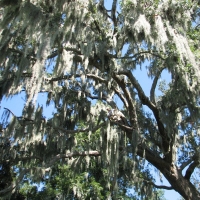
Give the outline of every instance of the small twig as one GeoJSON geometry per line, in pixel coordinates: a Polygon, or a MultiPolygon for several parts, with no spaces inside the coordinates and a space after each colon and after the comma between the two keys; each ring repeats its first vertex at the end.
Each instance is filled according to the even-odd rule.
{"type": "Polygon", "coordinates": [[[16,117],[16,115],[9,109],[4,107],[4,109],[9,111],[12,115],[16,117]]]}

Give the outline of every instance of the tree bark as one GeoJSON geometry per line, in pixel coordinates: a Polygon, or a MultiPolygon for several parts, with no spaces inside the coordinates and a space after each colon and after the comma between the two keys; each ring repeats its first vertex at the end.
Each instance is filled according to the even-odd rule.
{"type": "Polygon", "coordinates": [[[140,145],[138,145],[138,147],[137,154],[141,157],[143,157],[143,151],[145,151],[146,160],[159,170],[161,171],[161,172],[165,177],[171,185],[174,190],[178,192],[181,196],[187,200],[196,200],[200,199],[200,194],[198,191],[190,181],[189,179],[185,178],[182,174],[182,170],[178,169],[178,167],[177,166],[173,164],[169,164],[167,161],[160,157],[156,155],[150,150],[146,148],[145,149],[140,145]]]}

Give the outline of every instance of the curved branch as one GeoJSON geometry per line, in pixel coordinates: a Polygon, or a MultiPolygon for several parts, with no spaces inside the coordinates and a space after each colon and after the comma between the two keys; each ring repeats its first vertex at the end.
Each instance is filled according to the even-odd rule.
{"type": "Polygon", "coordinates": [[[3,108],[8,111],[10,113],[15,117],[17,116],[9,109],[5,107],[3,108]]]}
{"type": "Polygon", "coordinates": [[[155,89],[157,85],[158,80],[164,68],[160,69],[162,70],[159,70],[154,79],[151,87],[150,93],[150,97],[151,103],[152,101],[155,105],[155,89]]]}
{"type": "Polygon", "coordinates": [[[193,158],[190,159],[183,163],[182,164],[179,168],[181,171],[193,161],[193,158]]]}
{"type": "Polygon", "coordinates": [[[132,84],[136,89],[138,93],[138,95],[143,105],[147,105],[152,111],[155,111],[156,109],[155,105],[153,104],[145,94],[143,90],[140,85],[136,79],[132,74],[130,70],[122,70],[118,72],[119,76],[120,74],[125,75],[128,77],[132,84]]]}
{"type": "Polygon", "coordinates": [[[156,188],[160,189],[173,190],[173,187],[169,186],[161,185],[157,185],[154,183],[150,181],[144,180],[144,182],[145,182],[152,185],[156,188]]]}
{"type": "Polygon", "coordinates": [[[194,162],[200,162],[199,160],[199,156],[198,153],[196,154],[194,154],[191,158],[184,162],[183,162],[179,168],[181,171],[187,166],[191,163],[194,162]]]}
{"type": "Polygon", "coordinates": [[[189,180],[196,167],[200,164],[200,161],[199,160],[195,160],[194,162],[189,165],[188,169],[187,169],[184,178],[185,176],[185,179],[189,180]]]}

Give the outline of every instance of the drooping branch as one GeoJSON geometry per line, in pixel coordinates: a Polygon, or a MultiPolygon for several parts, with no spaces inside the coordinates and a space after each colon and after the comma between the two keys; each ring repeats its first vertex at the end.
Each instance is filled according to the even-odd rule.
{"type": "MultiPolygon", "coordinates": [[[[56,81],[66,80],[70,80],[73,77],[78,78],[82,76],[80,74],[76,74],[74,75],[65,75],[57,77],[55,77],[48,79],[49,83],[56,81]]],[[[108,80],[105,79],[101,77],[94,74],[85,74],[87,78],[92,78],[90,79],[96,80],[102,83],[106,83],[104,84],[108,85],[108,80]]],[[[125,107],[128,108],[128,104],[123,94],[121,93],[120,92],[117,88],[111,85],[111,89],[114,90],[117,95],[121,100],[124,104],[125,107]]],[[[91,95],[91,93],[84,91],[80,91],[84,93],[85,93],[86,96],[92,99],[99,99],[99,96],[95,96],[91,95]]],[[[104,94],[101,98],[106,101],[108,100],[106,96],[104,94]]],[[[77,92],[79,91],[75,91],[73,90],[71,91],[77,92]]],[[[46,91],[40,91],[43,92],[48,92],[46,91]]]]}
{"type": "Polygon", "coordinates": [[[126,56],[118,58],[119,59],[133,59],[133,58],[137,59],[137,57],[142,55],[143,54],[150,54],[163,60],[165,60],[165,58],[164,58],[160,55],[155,52],[149,51],[143,51],[136,53],[132,56],[126,56]]]}
{"type": "MultiPolygon", "coordinates": [[[[108,80],[105,79],[101,77],[94,74],[86,74],[86,77],[90,78],[94,80],[96,80],[102,83],[106,83],[104,84],[108,85],[108,80]]],[[[121,100],[124,104],[125,107],[128,108],[128,104],[124,96],[120,92],[117,88],[111,85],[111,89],[114,90],[117,95],[121,100]]],[[[66,76],[57,77],[49,79],[49,82],[61,80],[71,79],[73,75],[64,75],[66,76]]],[[[99,97],[97,96],[93,96],[89,93],[84,91],[81,92],[84,92],[86,95],[87,96],[92,99],[99,99],[99,97]]],[[[75,74],[77,75],[74,75],[74,77],[78,78],[82,75],[79,74],[75,74]]],[[[103,100],[107,101],[107,97],[103,95],[102,98],[103,100]]]]}
{"type": "MultiPolygon", "coordinates": [[[[72,75],[64,75],[56,77],[53,77],[48,79],[46,79],[50,82],[65,80],[69,80],[73,78],[73,77],[78,78],[82,77],[81,76],[81,74],[74,74],[72,75]]],[[[102,79],[104,78],[98,76],[94,74],[85,74],[86,77],[91,78],[95,80],[97,80],[101,82],[105,83],[109,82],[105,79],[102,79]]]]}
{"type": "Polygon", "coordinates": [[[174,188],[170,186],[160,185],[156,185],[156,184],[152,182],[147,180],[142,180],[145,182],[152,185],[156,188],[161,189],[171,190],[174,188]]]}

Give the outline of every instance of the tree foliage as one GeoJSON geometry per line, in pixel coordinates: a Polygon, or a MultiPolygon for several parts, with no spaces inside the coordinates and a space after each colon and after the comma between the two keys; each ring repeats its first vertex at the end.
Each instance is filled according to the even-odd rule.
{"type": "MultiPolygon", "coordinates": [[[[91,192],[101,196],[101,186],[107,198],[115,199],[120,193],[120,184],[127,183],[143,199],[153,194],[154,188],[173,189],[180,193],[185,199],[199,199],[198,180],[192,177],[193,172],[199,169],[200,158],[199,139],[199,90],[200,86],[199,77],[199,2],[188,0],[125,0],[119,1],[113,0],[109,9],[105,7],[103,0],[96,1],[74,0],[47,1],[37,0],[22,1],[22,0],[9,1],[1,0],[0,5],[0,32],[0,98],[8,98],[22,93],[25,97],[25,101],[21,116],[16,116],[8,107],[4,111],[1,132],[0,160],[1,166],[8,163],[12,173],[16,172],[16,177],[3,186],[0,192],[1,196],[9,195],[20,187],[21,183],[27,179],[38,183],[47,175],[51,177],[51,172],[59,163],[64,166],[63,176],[70,176],[68,181],[62,187],[68,186],[59,195],[70,188],[74,195],[81,199],[91,192]],[[148,95],[138,82],[135,72],[146,65],[147,77],[153,81],[148,95]],[[155,185],[150,165],[154,166],[170,183],[171,187],[155,185]],[[39,92],[46,94],[46,106],[54,104],[54,112],[52,117],[44,116],[43,105],[37,102],[39,92]],[[82,174],[98,167],[102,174],[102,180],[108,184],[102,185],[101,180],[86,179],[82,174]],[[156,95],[159,79],[165,70],[171,75],[170,82],[166,87],[160,85],[161,95],[156,95]],[[86,193],[80,189],[84,184],[89,185],[89,189],[85,186],[86,193]],[[117,97],[120,103],[113,101],[117,97]],[[112,117],[109,110],[113,111],[112,117]],[[94,162],[96,167],[91,167],[94,162]]],[[[61,177],[57,182],[65,180],[61,177]]]]}

